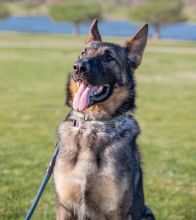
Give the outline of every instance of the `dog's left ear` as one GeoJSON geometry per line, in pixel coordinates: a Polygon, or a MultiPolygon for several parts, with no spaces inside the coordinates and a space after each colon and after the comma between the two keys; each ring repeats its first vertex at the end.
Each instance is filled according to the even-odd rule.
{"type": "Polygon", "coordinates": [[[86,38],[85,44],[86,42],[86,44],[90,42],[91,41],[102,41],[101,36],[98,29],[97,25],[98,21],[97,19],[94,19],[89,29],[89,32],[86,38]]]}
{"type": "Polygon", "coordinates": [[[125,47],[128,53],[128,56],[135,69],[138,67],[141,62],[144,50],[146,46],[148,33],[148,24],[144,24],[139,30],[132,38],[127,40],[125,43],[125,47]]]}

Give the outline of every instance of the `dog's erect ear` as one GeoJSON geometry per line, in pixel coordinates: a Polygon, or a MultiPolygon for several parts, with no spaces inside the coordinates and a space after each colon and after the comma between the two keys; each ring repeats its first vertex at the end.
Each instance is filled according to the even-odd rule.
{"type": "Polygon", "coordinates": [[[99,33],[97,25],[98,21],[97,19],[94,19],[90,27],[88,35],[87,35],[85,43],[87,44],[88,43],[91,41],[102,41],[100,33],[99,33]]]}
{"type": "Polygon", "coordinates": [[[128,53],[128,56],[131,62],[134,66],[134,68],[137,68],[141,62],[144,50],[146,46],[148,33],[148,24],[144,24],[134,36],[126,41],[125,43],[125,47],[128,53]]]}

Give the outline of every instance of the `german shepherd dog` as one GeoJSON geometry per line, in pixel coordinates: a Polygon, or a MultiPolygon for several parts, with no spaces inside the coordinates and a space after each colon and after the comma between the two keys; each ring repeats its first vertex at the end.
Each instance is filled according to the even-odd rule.
{"type": "Polygon", "coordinates": [[[134,71],[141,62],[143,53],[147,42],[148,25],[146,24],[130,39],[122,46],[116,44],[103,42],[97,27],[97,20],[94,20],[90,28],[89,33],[86,39],[86,45],[75,62],[67,84],[67,104],[71,109],[68,115],[58,128],[58,141],[59,151],[54,169],[54,179],[57,202],[56,220],[154,220],[155,218],[151,210],[145,205],[144,198],[140,157],[137,146],[136,141],[139,131],[139,127],[132,115],[135,108],[135,82],[134,71]]]}

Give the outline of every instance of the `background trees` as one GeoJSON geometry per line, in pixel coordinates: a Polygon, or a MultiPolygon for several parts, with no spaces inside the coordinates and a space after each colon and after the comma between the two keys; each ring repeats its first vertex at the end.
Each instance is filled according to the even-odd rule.
{"type": "Polygon", "coordinates": [[[194,0],[107,0],[109,1],[101,0],[34,0],[0,0],[0,13],[2,18],[8,15],[2,7],[3,2],[9,10],[13,15],[47,15],[51,16],[54,20],[59,21],[67,21],[71,22],[75,24],[75,28],[74,32],[78,34],[80,33],[80,24],[89,20],[93,17],[109,19],[120,20],[126,20],[147,22],[152,24],[154,31],[154,37],[158,38],[160,34],[160,26],[163,24],[173,23],[174,22],[185,21],[187,16],[187,20],[191,22],[196,22],[196,1],[194,0]]]}
{"type": "Polygon", "coordinates": [[[6,6],[5,5],[1,3],[0,8],[0,20],[5,18],[6,17],[10,15],[10,13],[6,6]]]}
{"type": "Polygon", "coordinates": [[[99,20],[102,16],[102,9],[100,5],[95,3],[73,3],[69,2],[71,3],[57,4],[52,4],[49,9],[49,13],[52,18],[57,21],[66,21],[73,22],[75,25],[75,34],[79,35],[80,33],[80,24],[83,22],[90,21],[94,19],[95,18],[99,18],[99,20]]]}
{"type": "Polygon", "coordinates": [[[133,8],[129,13],[129,17],[131,20],[149,22],[153,27],[154,31],[153,35],[155,39],[160,37],[160,26],[163,24],[173,23],[176,22],[183,21],[187,20],[183,13],[183,5],[181,1],[177,0],[160,0],[162,1],[156,0],[145,0],[144,3],[138,6],[133,8]]]}

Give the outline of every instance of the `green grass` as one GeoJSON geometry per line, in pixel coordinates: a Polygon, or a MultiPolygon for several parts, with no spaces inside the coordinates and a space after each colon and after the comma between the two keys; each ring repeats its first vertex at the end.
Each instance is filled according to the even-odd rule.
{"type": "MultiPolygon", "coordinates": [[[[58,124],[65,116],[68,110],[64,105],[64,88],[67,75],[83,44],[83,38],[57,36],[9,34],[0,34],[0,121],[0,169],[1,173],[0,182],[0,220],[23,219],[35,195],[46,169],[49,160],[52,154],[56,139],[56,128],[58,124]]],[[[149,44],[142,63],[136,74],[137,78],[138,92],[136,117],[140,123],[142,133],[139,139],[139,143],[143,158],[144,177],[146,201],[154,211],[158,220],[194,220],[196,216],[196,177],[195,173],[196,167],[196,149],[194,145],[196,141],[195,127],[196,97],[196,42],[155,42],[151,41],[149,44]],[[162,48],[170,48],[170,50],[162,52],[162,48]]],[[[33,219],[55,219],[55,199],[52,181],[50,181],[34,215],[33,219]]],[[[122,39],[112,38],[117,42],[123,42],[122,39]]]]}

